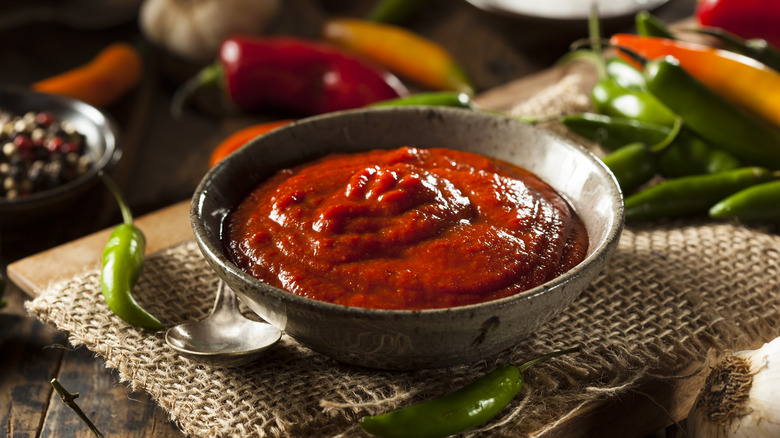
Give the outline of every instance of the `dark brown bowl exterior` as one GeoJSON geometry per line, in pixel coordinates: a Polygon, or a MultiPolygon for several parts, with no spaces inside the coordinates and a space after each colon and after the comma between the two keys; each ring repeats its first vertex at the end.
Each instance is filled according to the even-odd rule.
{"type": "Polygon", "coordinates": [[[450,366],[488,358],[513,345],[568,306],[602,269],[616,246],[623,227],[623,205],[620,191],[612,175],[601,162],[584,148],[546,131],[509,118],[461,109],[424,107],[405,107],[347,111],[309,118],[293,123],[254,140],[210,170],[198,186],[192,200],[191,223],[201,251],[220,277],[259,315],[311,349],[343,362],[375,368],[404,370],[450,366]],[[511,297],[485,303],[454,308],[413,311],[363,309],[310,300],[270,286],[250,276],[232,263],[221,242],[221,230],[225,216],[257,185],[276,171],[333,152],[355,152],[381,148],[390,149],[402,146],[451,148],[476,152],[520,165],[536,173],[568,198],[585,222],[591,240],[588,257],[573,270],[543,285],[511,297]]]}
{"type": "Polygon", "coordinates": [[[116,124],[111,118],[97,108],[80,101],[61,96],[16,89],[0,89],[0,109],[20,115],[30,112],[50,111],[59,121],[68,120],[86,139],[86,146],[94,164],[88,172],[74,180],[54,188],[25,197],[11,200],[0,198],[0,226],[13,226],[41,218],[58,211],[71,204],[99,181],[97,174],[99,170],[107,170],[116,164],[121,157],[116,124]]]}

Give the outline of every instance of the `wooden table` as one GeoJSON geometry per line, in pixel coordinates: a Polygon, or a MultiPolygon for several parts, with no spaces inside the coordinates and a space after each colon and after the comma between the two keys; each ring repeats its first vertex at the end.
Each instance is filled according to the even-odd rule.
{"type": "MultiPolygon", "coordinates": [[[[144,43],[133,15],[123,23],[105,28],[84,30],[53,23],[34,23],[11,29],[0,29],[0,51],[3,61],[0,84],[24,85],[88,61],[103,46],[118,39],[141,43],[147,50],[147,75],[136,90],[108,109],[122,129],[123,158],[114,173],[143,229],[166,236],[160,240],[148,235],[152,251],[157,240],[167,242],[188,238],[189,229],[181,224],[187,220],[188,199],[206,169],[209,152],[228,133],[255,120],[271,119],[279,116],[271,114],[224,118],[201,112],[191,113],[182,120],[173,120],[167,111],[172,92],[184,76],[195,71],[195,66],[180,63],[144,43]]],[[[73,412],[59,400],[49,383],[55,376],[69,391],[81,393],[78,404],[106,436],[175,437],[183,435],[144,393],[132,393],[102,361],[84,348],[72,349],[65,334],[26,315],[23,305],[35,291],[36,284],[9,283],[6,292],[7,305],[0,314],[0,432],[9,437],[93,436],[73,412]]],[[[566,51],[569,42],[586,34],[586,25],[562,27],[536,22],[520,22],[490,15],[462,1],[431,0],[429,7],[407,24],[410,28],[444,45],[466,66],[483,98],[495,106],[503,105],[502,94],[488,91],[520,80],[526,90],[530,82],[548,80],[542,72],[566,51]]],[[[58,259],[51,249],[67,243],[71,249],[105,240],[105,229],[120,221],[112,199],[99,191],[71,211],[17,228],[1,230],[0,262],[3,268],[12,263],[22,269],[40,269],[40,277],[84,268],[78,256],[66,260],[58,259]],[[32,266],[26,263],[35,253],[43,262],[32,266]]],[[[640,438],[664,429],[672,420],[660,407],[648,408],[631,417],[625,417],[626,406],[655,406],[638,398],[604,406],[574,422],[565,423],[554,436],[625,436],[629,429],[640,438]]],[[[288,0],[277,27],[303,36],[312,33],[318,20],[329,15],[363,15],[370,2],[323,0],[288,0]],[[303,16],[313,24],[307,25],[299,19],[303,16]]],[[[692,395],[677,388],[646,388],[663,406],[676,406],[671,418],[682,418],[692,395]],[[683,393],[682,399],[668,400],[683,393]]],[[[668,22],[691,16],[696,0],[673,0],[655,13],[668,22]]],[[[607,31],[633,30],[631,19],[608,23],[607,31]]],[[[31,3],[12,1],[0,6],[0,15],[31,3]]],[[[99,263],[90,254],[77,252],[85,263],[99,263]]]]}

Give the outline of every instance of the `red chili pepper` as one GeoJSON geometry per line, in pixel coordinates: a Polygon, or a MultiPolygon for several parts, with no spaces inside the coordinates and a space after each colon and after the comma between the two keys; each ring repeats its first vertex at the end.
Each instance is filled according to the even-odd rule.
{"type": "Polygon", "coordinates": [[[328,44],[289,37],[266,37],[237,36],[226,39],[220,46],[217,62],[186,83],[174,96],[173,109],[175,115],[194,92],[206,85],[217,83],[222,85],[230,101],[243,111],[250,112],[269,107],[285,110],[301,115],[312,115],[360,107],[379,101],[407,95],[409,91],[395,76],[379,67],[375,67],[328,44]]]}
{"type": "Polygon", "coordinates": [[[696,7],[696,17],[702,25],[721,28],[744,38],[761,38],[776,46],[780,47],[780,1],[776,0],[700,0],[696,7]]]}

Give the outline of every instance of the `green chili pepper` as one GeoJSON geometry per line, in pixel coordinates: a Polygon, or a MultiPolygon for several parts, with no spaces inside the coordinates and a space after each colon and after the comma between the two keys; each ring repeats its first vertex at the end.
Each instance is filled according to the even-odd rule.
{"type": "Polygon", "coordinates": [[[695,28],[691,31],[717,38],[725,47],[726,50],[732,51],[754,59],[775,70],[780,71],[780,50],[765,40],[760,38],[752,39],[744,39],[732,33],[720,28],[712,27],[695,28]]]}
{"type": "Polygon", "coordinates": [[[780,222],[780,180],[773,180],[749,187],[723,199],[709,209],[709,216],[716,219],[736,219],[746,222],[763,222],[776,224],[780,222]]]}
{"type": "Polygon", "coordinates": [[[742,162],[732,155],[719,149],[713,147],[688,130],[683,129],[668,148],[659,156],[657,166],[660,174],[667,178],[675,178],[693,175],[714,173],[737,169],[743,166],[742,162]]]}
{"type": "Polygon", "coordinates": [[[607,60],[604,67],[605,75],[596,84],[591,93],[591,101],[597,112],[611,116],[617,116],[665,126],[671,126],[677,117],[647,90],[644,74],[628,63],[618,57],[607,60]]]}
{"type": "Polygon", "coordinates": [[[647,11],[640,11],[635,17],[637,32],[639,35],[665,38],[676,39],[672,33],[669,30],[664,22],[647,11]]]}
{"type": "Polygon", "coordinates": [[[780,168],[780,129],[774,127],[732,104],[708,88],[684,70],[675,59],[669,57],[659,60],[646,62],[647,85],[651,93],[682,118],[686,126],[711,145],[719,148],[743,160],[776,169],[780,168]]]}
{"type": "MultiPolygon", "coordinates": [[[[589,113],[582,113],[562,117],[561,122],[571,131],[610,150],[615,150],[625,145],[637,142],[654,145],[663,141],[670,132],[670,128],[625,118],[589,113]]],[[[683,127],[668,147],[658,156],[657,169],[664,177],[676,177],[735,169],[743,165],[736,157],[709,145],[693,133],[683,127]]]]}
{"type": "Polygon", "coordinates": [[[578,347],[550,353],[519,365],[504,364],[466,386],[446,396],[402,409],[377,416],[364,417],[359,425],[366,431],[378,437],[428,438],[443,437],[459,433],[479,425],[491,419],[503,410],[522,389],[524,370],[541,361],[557,356],[577,351],[578,347]]]}
{"type": "Polygon", "coordinates": [[[636,91],[646,91],[646,81],[643,73],[627,62],[620,58],[611,58],[605,62],[605,71],[607,76],[626,89],[636,91]]]}
{"type": "Polygon", "coordinates": [[[730,195],[751,186],[767,180],[773,175],[768,169],[755,167],[748,167],[712,174],[688,176],[664,181],[630,196],[625,199],[625,217],[627,221],[652,220],[706,213],[713,205],[730,195]]]}
{"type": "Polygon", "coordinates": [[[134,225],[132,215],[117,186],[108,176],[101,172],[100,177],[114,196],[119,204],[124,222],[113,229],[102,255],[101,288],[106,302],[111,310],[118,316],[131,325],[153,330],[160,330],[163,324],[139,305],[132,296],[132,290],[136,283],[144,263],[145,237],[141,230],[134,225]]]}
{"type": "Polygon", "coordinates": [[[624,194],[632,192],[642,185],[650,180],[656,173],[655,156],[648,146],[643,143],[632,143],[617,150],[602,158],[602,160],[612,172],[624,194]]]}
{"type": "Polygon", "coordinates": [[[445,92],[430,92],[413,94],[408,96],[381,101],[372,104],[369,106],[403,106],[420,105],[443,106],[467,108],[473,108],[473,104],[470,96],[466,93],[452,92],[443,91],[445,92]]]}
{"type": "Polygon", "coordinates": [[[565,116],[561,120],[562,124],[573,132],[610,150],[615,150],[628,144],[636,142],[641,142],[647,144],[655,144],[662,141],[668,135],[670,128],[623,117],[615,117],[601,114],[589,113],[581,113],[565,116]]]}
{"type": "Polygon", "coordinates": [[[671,126],[676,118],[675,114],[650,93],[643,91],[629,89],[621,85],[614,79],[608,77],[598,81],[593,88],[591,94],[591,103],[596,111],[606,115],[623,117],[664,126],[671,126]]]}

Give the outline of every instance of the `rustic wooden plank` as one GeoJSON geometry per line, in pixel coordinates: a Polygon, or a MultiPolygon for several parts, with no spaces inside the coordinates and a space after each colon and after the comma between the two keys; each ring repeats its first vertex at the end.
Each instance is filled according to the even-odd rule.
{"type": "MultiPolygon", "coordinates": [[[[36,295],[45,289],[49,284],[90,270],[99,268],[102,251],[113,227],[111,227],[12,263],[7,268],[8,277],[25,292],[32,296],[36,295]]],[[[193,238],[189,220],[189,201],[184,201],[138,218],[134,222],[144,233],[147,239],[147,253],[153,253],[193,238]]]]}
{"type": "Polygon", "coordinates": [[[27,316],[23,308],[24,293],[10,283],[6,291],[7,305],[0,316],[0,372],[0,435],[11,437],[28,437],[38,436],[41,426],[41,419],[48,407],[49,397],[52,391],[49,381],[57,372],[64,350],[52,346],[61,345],[65,342],[66,334],[27,316]]]}
{"type": "MultiPolygon", "coordinates": [[[[60,383],[71,393],[79,393],[76,403],[104,436],[178,438],[183,435],[172,422],[168,421],[165,413],[145,393],[133,392],[120,381],[116,372],[106,368],[104,359],[96,360],[95,355],[86,348],[81,347],[66,353],[57,377],[60,383]]],[[[64,404],[55,392],[52,397],[42,429],[42,436],[55,436],[86,438],[93,437],[92,433],[71,408],[64,404]]]]}
{"type": "Polygon", "coordinates": [[[574,62],[572,63],[551,68],[529,75],[521,79],[496,87],[481,94],[474,99],[476,104],[485,109],[509,112],[514,106],[531,98],[540,91],[557,83],[568,75],[578,75],[581,79],[580,86],[584,92],[596,83],[596,73],[593,67],[585,62],[574,62]]]}

